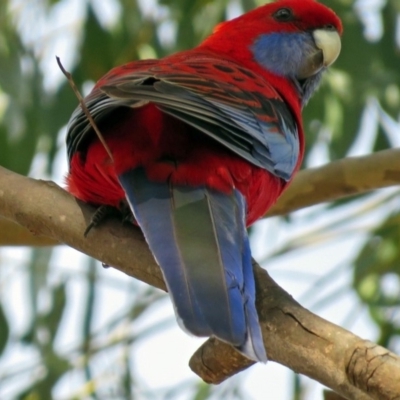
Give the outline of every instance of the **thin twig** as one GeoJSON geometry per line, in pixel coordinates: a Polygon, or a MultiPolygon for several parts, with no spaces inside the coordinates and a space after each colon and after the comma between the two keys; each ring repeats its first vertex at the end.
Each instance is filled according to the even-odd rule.
{"type": "Polygon", "coordinates": [[[59,57],[57,55],[56,58],[59,67],[63,73],[66,77],[71,87],[79,101],[82,109],[89,121],[92,127],[96,133],[100,141],[104,147],[110,158],[113,163],[114,160],[112,154],[105,140],[97,126],[85,103],[85,102],[76,85],[73,79],[71,74],[67,71],[66,71],[61,62],[59,57]]]}

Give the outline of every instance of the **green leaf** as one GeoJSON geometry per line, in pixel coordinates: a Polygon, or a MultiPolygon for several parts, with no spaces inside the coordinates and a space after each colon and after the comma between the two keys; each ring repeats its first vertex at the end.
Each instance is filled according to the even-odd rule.
{"type": "Polygon", "coordinates": [[[0,355],[2,354],[8,342],[10,332],[8,322],[2,305],[0,302],[0,355]]]}
{"type": "Polygon", "coordinates": [[[49,329],[51,339],[54,341],[55,337],[60,326],[60,324],[65,308],[67,302],[66,289],[66,283],[62,283],[54,288],[52,294],[52,306],[51,310],[48,314],[43,317],[43,323],[45,327],[49,329]]]}
{"type": "Polygon", "coordinates": [[[197,387],[197,390],[193,399],[194,400],[205,400],[209,398],[212,392],[212,385],[202,382],[200,382],[197,387]]]}
{"type": "Polygon", "coordinates": [[[388,217],[378,228],[371,232],[370,236],[354,262],[354,278],[353,283],[354,287],[361,299],[367,306],[373,319],[379,327],[381,332],[379,343],[384,346],[388,346],[392,335],[400,335],[400,326],[396,319],[400,305],[400,213],[388,217]],[[387,290],[388,280],[392,282],[397,288],[395,292],[387,290]]]}

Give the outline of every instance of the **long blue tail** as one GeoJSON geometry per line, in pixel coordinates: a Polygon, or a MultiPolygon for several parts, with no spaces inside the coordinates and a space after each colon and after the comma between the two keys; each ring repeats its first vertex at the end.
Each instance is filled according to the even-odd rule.
{"type": "Polygon", "coordinates": [[[136,220],[142,230],[154,256],[161,268],[174,304],[178,321],[182,328],[197,336],[215,336],[224,341],[230,343],[252,360],[266,362],[267,358],[255,306],[255,288],[250,249],[245,224],[245,198],[236,190],[228,195],[203,187],[174,186],[168,183],[157,183],[148,180],[143,169],[138,168],[122,174],[119,178],[136,220]]]}

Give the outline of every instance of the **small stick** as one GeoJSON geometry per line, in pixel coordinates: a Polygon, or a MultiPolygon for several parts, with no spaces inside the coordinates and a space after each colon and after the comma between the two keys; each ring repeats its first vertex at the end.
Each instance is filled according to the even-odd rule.
{"type": "Polygon", "coordinates": [[[68,71],[66,71],[61,62],[59,57],[57,55],[56,58],[59,67],[63,73],[66,77],[71,87],[79,101],[82,109],[89,121],[92,127],[96,133],[100,141],[104,147],[110,158],[113,163],[114,160],[112,154],[108,146],[96,124],[86,105],[84,100],[75,84],[71,75],[68,71]]]}

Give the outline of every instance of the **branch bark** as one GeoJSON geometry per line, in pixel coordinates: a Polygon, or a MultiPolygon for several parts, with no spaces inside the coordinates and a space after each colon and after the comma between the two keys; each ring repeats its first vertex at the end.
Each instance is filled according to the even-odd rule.
{"type": "MultiPolygon", "coordinates": [[[[280,198],[274,207],[270,209],[266,216],[285,215],[296,210],[325,202],[332,201],[353,195],[362,194],[372,190],[400,184],[400,149],[389,149],[365,156],[338,160],[318,168],[307,169],[299,172],[289,187],[280,198]]],[[[57,244],[57,242],[45,236],[33,236],[24,228],[18,225],[0,218],[0,245],[11,245],[44,246],[57,244]]]]}
{"type": "Polygon", "coordinates": [[[29,230],[22,226],[10,220],[5,219],[0,217],[0,246],[54,246],[60,243],[49,237],[38,235],[33,235],[29,230]]]}
{"type": "MultiPolygon", "coordinates": [[[[257,288],[257,306],[263,331],[264,340],[270,359],[317,380],[348,399],[362,400],[367,399],[391,400],[400,399],[400,358],[386,349],[364,340],[341,328],[322,319],[306,310],[296,302],[267,275],[266,271],[255,265],[257,288]]],[[[0,167],[0,215],[26,227],[35,234],[54,238],[57,242],[64,243],[151,285],[166,290],[161,273],[150,252],[139,229],[131,226],[122,226],[118,220],[109,220],[94,231],[85,239],[82,234],[94,209],[81,203],[51,182],[38,181],[15,174],[0,167]]],[[[195,354],[190,361],[191,368],[207,382],[218,383],[253,364],[226,344],[210,338],[195,354]]]]}
{"type": "Polygon", "coordinates": [[[363,194],[370,191],[395,185],[400,185],[400,148],[385,150],[364,156],[346,158],[332,162],[323,166],[300,171],[289,187],[279,199],[275,206],[270,209],[266,216],[285,215],[291,212],[317,204],[336,200],[351,196],[363,194]]]}
{"type": "MultiPolygon", "coordinates": [[[[257,285],[257,307],[266,348],[270,359],[288,367],[298,373],[304,374],[328,387],[346,399],[363,400],[373,399],[386,400],[400,399],[400,357],[373,343],[362,339],[348,331],[317,316],[304,308],[272,280],[266,271],[254,263],[254,267],[257,285]]],[[[196,352],[190,361],[191,369],[208,383],[219,383],[231,376],[253,364],[230,346],[212,338],[206,341],[196,352]]]]}

